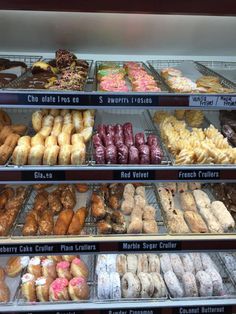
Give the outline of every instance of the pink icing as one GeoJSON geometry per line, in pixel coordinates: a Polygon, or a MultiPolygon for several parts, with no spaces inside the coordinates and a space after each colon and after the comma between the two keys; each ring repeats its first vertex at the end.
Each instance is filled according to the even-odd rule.
{"type": "Polygon", "coordinates": [[[86,282],[84,278],[85,277],[76,277],[72,279],[71,279],[69,283],[70,285],[74,286],[82,284],[86,282]]]}
{"type": "Polygon", "coordinates": [[[58,263],[56,267],[57,269],[61,268],[62,269],[68,269],[70,265],[71,264],[67,261],[62,261],[58,263]]]}
{"type": "Polygon", "coordinates": [[[53,291],[55,298],[58,299],[59,295],[60,292],[64,290],[63,289],[67,287],[68,285],[68,280],[65,278],[57,278],[57,279],[53,281],[50,287],[53,291]]]}
{"type": "Polygon", "coordinates": [[[72,263],[77,264],[75,265],[79,265],[81,262],[82,261],[78,258],[74,258],[76,259],[73,259],[72,263]]]}

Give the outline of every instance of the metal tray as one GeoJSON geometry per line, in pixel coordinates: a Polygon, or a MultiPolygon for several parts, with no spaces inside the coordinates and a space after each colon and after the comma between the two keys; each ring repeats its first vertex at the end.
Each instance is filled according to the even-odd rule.
{"type": "MultiPolygon", "coordinates": [[[[155,75],[160,79],[162,79],[162,78],[160,73],[162,69],[169,67],[173,67],[182,70],[185,75],[185,72],[180,68],[185,65],[187,62],[194,72],[186,75],[188,77],[192,80],[194,81],[199,77],[203,75],[209,76],[214,76],[219,78],[220,79],[220,83],[224,88],[228,88],[233,89],[235,93],[236,91],[236,85],[232,82],[224,77],[218,74],[212,70],[206,67],[202,64],[197,62],[192,61],[180,60],[149,60],[147,62],[150,67],[155,75]]],[[[168,90],[171,92],[176,93],[171,89],[172,88],[168,86],[168,90]]],[[[186,69],[188,67],[186,64],[186,69]]]]}
{"type": "MultiPolygon", "coordinates": [[[[160,197],[157,189],[163,185],[160,183],[158,184],[156,184],[156,190],[155,188],[157,202],[158,202],[162,215],[164,223],[170,235],[171,235],[175,236],[176,234],[186,236],[192,235],[193,236],[199,235],[203,237],[207,236],[208,235],[223,235],[219,233],[194,233],[190,231],[190,233],[174,233],[169,230],[167,226],[167,221],[165,216],[165,212],[161,203],[160,197]]],[[[201,190],[203,191],[207,194],[211,201],[215,201],[216,199],[213,194],[212,189],[209,184],[204,184],[206,185],[202,185],[201,190]]],[[[177,192],[173,197],[174,202],[175,206],[173,207],[177,208],[183,212],[180,203],[179,193],[177,192]]],[[[233,231],[222,233],[225,234],[236,234],[236,229],[232,230],[233,231]]],[[[193,192],[190,190],[188,190],[188,192],[193,192]]],[[[204,220],[203,216],[202,219],[204,220]]]]}
{"type": "MultiPolygon", "coordinates": [[[[90,204],[91,196],[91,189],[88,190],[88,191],[84,193],[80,193],[76,191],[76,204],[73,209],[74,211],[81,207],[85,207],[88,209],[88,213],[83,230],[82,230],[80,235],[76,235],[76,237],[86,236],[89,235],[94,234],[94,227],[93,222],[91,218],[91,214],[90,210],[91,208],[90,204]]],[[[12,238],[22,238],[22,228],[23,228],[26,216],[31,209],[32,209],[34,202],[34,200],[37,194],[37,191],[33,189],[28,200],[22,210],[15,224],[15,226],[12,234],[12,238]]],[[[45,235],[42,237],[48,237],[53,238],[63,237],[66,235],[51,235],[45,236],[45,235]]],[[[43,236],[39,235],[34,235],[36,236],[25,236],[25,238],[40,238],[43,236]]],[[[55,190],[56,186],[57,185],[53,185],[53,186],[46,189],[49,192],[55,190]]],[[[54,222],[58,219],[54,215],[54,222]]],[[[73,236],[67,235],[65,236],[68,237],[75,237],[72,235],[73,236]]]]}
{"type": "MultiPolygon", "coordinates": [[[[178,164],[178,167],[185,167],[187,166],[193,168],[198,167],[203,165],[209,167],[209,168],[213,168],[216,166],[221,166],[219,167],[225,166],[234,168],[234,164],[217,164],[215,163],[211,164],[207,163],[201,164],[193,163],[195,164],[189,164],[185,163],[187,164],[178,164]]],[[[168,157],[171,165],[175,165],[176,158],[175,157],[171,152],[170,150],[166,148],[166,146],[164,142],[162,142],[162,146],[164,147],[168,157]]],[[[219,133],[222,134],[218,127],[213,123],[208,120],[206,116],[204,116],[204,119],[202,125],[200,126],[202,129],[207,128],[212,124],[217,130],[218,128],[219,133]]],[[[161,140],[162,141],[161,133],[159,124],[153,122],[159,136],[159,137],[161,140]]],[[[188,126],[187,125],[188,130],[192,130],[192,127],[188,126]]],[[[233,147],[229,142],[229,145],[233,147]]]]}
{"type": "MultiPolygon", "coordinates": [[[[131,61],[96,61],[95,66],[94,79],[96,83],[96,91],[101,91],[99,87],[99,83],[97,79],[97,73],[100,65],[105,64],[109,65],[110,64],[114,64],[120,67],[121,69],[126,64],[124,63],[133,62],[131,61]]],[[[136,63],[143,67],[146,72],[150,75],[152,75],[156,82],[158,87],[161,89],[161,92],[168,92],[168,89],[165,83],[161,78],[155,76],[149,68],[144,62],[140,62],[136,61],[134,62],[136,63]]],[[[130,93],[131,91],[132,93],[132,88],[131,83],[127,75],[126,75],[125,79],[127,87],[128,87],[130,93]]]]}
{"type": "MultiPolygon", "coordinates": [[[[5,87],[8,89],[16,89],[32,91],[34,90],[41,91],[49,91],[48,89],[37,89],[25,88],[21,88],[20,85],[24,80],[30,77],[33,77],[33,75],[31,71],[31,69],[29,69],[25,74],[12,82],[5,87]]],[[[90,73],[92,68],[93,60],[84,60],[86,61],[90,64],[89,65],[87,76],[85,80],[84,86],[82,90],[83,91],[87,90],[86,89],[86,86],[90,77],[90,73]]],[[[56,90],[54,91],[62,93],[65,92],[69,92],[66,90],[59,90],[61,91],[56,90]]],[[[53,59],[44,59],[41,61],[45,61],[46,62],[51,60],[53,59]]],[[[70,90],[70,92],[73,92],[73,90],[70,90]]],[[[51,91],[49,92],[53,91],[55,90],[50,90],[51,91]]]]}
{"type": "MultiPolygon", "coordinates": [[[[165,297],[161,298],[151,298],[153,297],[147,298],[140,298],[142,297],[136,298],[126,298],[120,297],[122,298],[118,300],[116,299],[99,299],[97,295],[97,289],[98,285],[96,272],[96,264],[95,266],[94,270],[95,282],[95,292],[96,298],[94,301],[97,303],[107,303],[116,302],[114,303],[121,302],[132,302],[139,301],[137,302],[148,301],[150,302],[155,301],[159,301],[157,302],[166,301],[168,298],[168,293],[165,297]]],[[[110,254],[104,254],[107,256],[110,254]]],[[[168,291],[167,288],[166,286],[166,291],[168,291]]],[[[96,258],[96,263],[97,265],[97,260],[96,258]]],[[[118,253],[117,255],[119,255],[118,253]]],[[[158,255],[157,253],[156,255],[158,255]]]]}
{"type": "MultiPolygon", "coordinates": [[[[0,55],[0,58],[5,58],[10,60],[11,61],[19,61],[24,62],[27,66],[29,68],[36,62],[42,59],[42,56],[38,56],[24,55],[0,55]]],[[[26,72],[19,77],[12,81],[10,84],[12,84],[23,76],[24,76],[27,71],[27,69],[26,68],[26,72]]],[[[0,88],[6,88],[9,84],[0,84],[0,88]]],[[[0,72],[1,74],[1,70],[0,72]]]]}
{"type": "MultiPolygon", "coordinates": [[[[155,187],[152,183],[152,185],[145,185],[146,198],[149,205],[153,206],[156,210],[156,220],[158,227],[158,233],[155,235],[163,235],[167,234],[167,230],[164,224],[162,215],[158,200],[157,202],[157,199],[155,191],[155,187]]],[[[132,235],[128,233],[127,232],[122,234],[101,234],[99,233],[97,227],[96,220],[91,214],[91,218],[93,221],[95,232],[95,234],[100,236],[107,237],[125,237],[127,234],[132,235]]],[[[135,236],[154,235],[152,234],[145,233],[141,233],[139,234],[135,234],[135,236]]],[[[124,215],[127,223],[128,225],[129,221],[130,215],[124,215]]],[[[94,186],[95,193],[98,189],[99,191],[99,186],[94,186]]],[[[91,208],[90,211],[91,213],[91,208]]]]}
{"type": "MultiPolygon", "coordinates": [[[[221,276],[222,277],[225,294],[226,295],[220,296],[216,296],[204,297],[198,296],[200,297],[191,297],[175,298],[170,296],[170,299],[173,300],[205,300],[224,299],[235,298],[236,294],[236,289],[235,285],[230,278],[225,270],[225,268],[222,262],[219,258],[217,254],[218,253],[207,253],[211,258],[217,267],[217,269],[221,276]]],[[[181,253],[178,253],[178,255],[181,255],[181,253]]]]}
{"type": "Polygon", "coordinates": [[[222,76],[235,83],[236,83],[236,62],[232,62],[214,61],[198,61],[200,62],[195,62],[202,65],[212,70],[218,74],[216,75],[222,76]]]}
{"type": "MultiPolygon", "coordinates": [[[[97,111],[96,115],[96,119],[94,128],[96,131],[98,124],[123,124],[127,122],[131,122],[133,126],[133,130],[134,134],[141,132],[145,132],[145,135],[153,134],[157,135],[160,140],[160,146],[163,152],[163,158],[161,164],[154,165],[152,164],[144,166],[156,167],[164,165],[168,165],[171,162],[169,153],[163,143],[160,134],[159,130],[155,127],[151,117],[149,111],[145,110],[139,110],[135,111],[122,109],[119,110],[117,109],[115,110],[107,110],[97,111]]],[[[96,167],[103,166],[110,167],[108,166],[125,167],[127,165],[116,164],[96,164],[94,156],[93,144],[92,146],[91,157],[91,161],[92,165],[96,165],[96,167]]],[[[128,163],[127,166],[132,166],[137,167],[137,165],[129,165],[128,163]]]]}
{"type": "MultiPolygon", "coordinates": [[[[38,302],[27,302],[22,295],[21,290],[21,286],[20,284],[18,285],[15,300],[16,298],[17,305],[21,306],[30,305],[36,305],[40,306],[41,305],[45,305],[54,303],[61,304],[65,304],[78,303],[76,304],[83,303],[88,303],[92,302],[95,297],[94,290],[94,258],[96,258],[92,255],[82,255],[84,256],[80,257],[87,265],[89,270],[89,277],[87,281],[88,285],[90,289],[90,298],[87,300],[74,301],[70,300],[62,301],[56,301],[42,302],[36,301],[38,302]]],[[[27,272],[27,269],[25,269],[22,275],[27,272]]]]}

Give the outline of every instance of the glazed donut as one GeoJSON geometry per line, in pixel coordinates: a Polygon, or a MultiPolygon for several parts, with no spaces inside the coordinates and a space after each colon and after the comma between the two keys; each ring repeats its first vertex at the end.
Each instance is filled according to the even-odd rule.
{"type": "Polygon", "coordinates": [[[154,254],[148,254],[148,271],[149,273],[153,272],[156,273],[160,273],[160,260],[158,255],[154,254]]]}
{"type": "Polygon", "coordinates": [[[109,273],[105,272],[100,272],[98,275],[97,293],[98,299],[109,299],[110,297],[110,278],[109,273]]]}
{"type": "Polygon", "coordinates": [[[182,278],[183,285],[186,297],[198,297],[198,291],[195,277],[192,272],[185,272],[182,278]]]}
{"type": "Polygon", "coordinates": [[[32,121],[33,129],[37,132],[39,132],[42,127],[43,115],[42,111],[35,111],[32,115],[32,121]]]}
{"type": "Polygon", "coordinates": [[[138,257],[137,272],[137,274],[141,272],[144,273],[148,273],[148,258],[146,254],[139,254],[137,255],[138,257]]]}
{"type": "Polygon", "coordinates": [[[137,298],[140,296],[141,286],[139,279],[136,275],[130,272],[128,272],[122,277],[121,281],[122,297],[127,298],[137,298]]]}
{"type": "Polygon", "coordinates": [[[116,272],[111,272],[110,275],[110,298],[113,299],[121,299],[121,290],[120,277],[118,273],[116,272]]]}
{"type": "Polygon", "coordinates": [[[136,274],[138,265],[138,260],[137,255],[133,254],[128,254],[127,257],[127,272],[130,272],[136,274]]]}
{"type": "Polygon", "coordinates": [[[152,297],[152,296],[154,292],[154,285],[151,277],[152,276],[147,273],[141,272],[138,275],[138,277],[140,281],[140,286],[141,286],[140,290],[140,294],[141,298],[147,298],[152,297]]]}
{"type": "Polygon", "coordinates": [[[11,125],[11,120],[9,116],[5,111],[1,110],[0,111],[0,123],[2,123],[4,125],[11,125]]]}
{"type": "Polygon", "coordinates": [[[117,254],[116,263],[116,270],[119,274],[122,277],[127,271],[127,258],[125,254],[119,254],[118,256],[117,254]]]}
{"type": "Polygon", "coordinates": [[[165,273],[169,271],[173,271],[170,258],[170,254],[166,253],[162,253],[164,254],[160,254],[160,266],[163,273],[165,273]]]}
{"type": "Polygon", "coordinates": [[[155,272],[151,272],[150,275],[153,281],[154,288],[153,297],[154,298],[161,298],[166,297],[167,293],[165,284],[163,279],[160,273],[155,272]]]}

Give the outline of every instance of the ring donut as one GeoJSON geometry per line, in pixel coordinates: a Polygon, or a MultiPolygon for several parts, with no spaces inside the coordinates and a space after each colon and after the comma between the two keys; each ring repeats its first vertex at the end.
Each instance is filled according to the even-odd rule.
{"type": "Polygon", "coordinates": [[[148,273],[140,272],[138,275],[139,281],[140,279],[141,289],[140,294],[141,298],[148,298],[152,297],[152,296],[154,292],[154,284],[151,277],[148,273]]]}
{"type": "Polygon", "coordinates": [[[4,125],[9,125],[11,124],[11,120],[9,116],[5,111],[1,110],[0,111],[0,123],[2,123],[4,125]]]}
{"type": "Polygon", "coordinates": [[[136,275],[131,272],[127,272],[122,278],[121,281],[122,297],[127,298],[138,298],[140,295],[141,287],[139,279],[136,275]]]}

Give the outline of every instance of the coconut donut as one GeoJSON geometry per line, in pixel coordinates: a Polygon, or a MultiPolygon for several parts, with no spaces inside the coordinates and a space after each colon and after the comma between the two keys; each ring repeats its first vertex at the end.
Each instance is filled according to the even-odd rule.
{"type": "Polygon", "coordinates": [[[212,267],[209,268],[204,271],[211,277],[211,278],[213,286],[213,295],[216,296],[223,296],[225,294],[224,287],[223,283],[222,278],[216,269],[212,267]]]}
{"type": "Polygon", "coordinates": [[[167,291],[166,292],[166,287],[163,279],[159,272],[151,272],[150,275],[152,279],[154,286],[153,298],[159,298],[166,297],[167,291]]]}
{"type": "Polygon", "coordinates": [[[160,255],[160,262],[161,270],[164,274],[165,273],[169,271],[173,271],[170,257],[170,254],[166,253],[164,253],[160,255]]]}
{"type": "Polygon", "coordinates": [[[198,297],[198,292],[196,280],[194,274],[191,272],[185,272],[182,278],[183,286],[184,286],[185,296],[188,297],[198,297]]]}
{"type": "Polygon", "coordinates": [[[133,254],[128,254],[127,257],[127,272],[131,272],[135,274],[137,273],[138,261],[138,259],[137,255],[133,254]]]}
{"type": "Polygon", "coordinates": [[[137,298],[140,296],[141,286],[139,279],[136,275],[131,272],[127,272],[122,278],[121,281],[122,297],[127,298],[137,298]]]}
{"type": "Polygon", "coordinates": [[[97,295],[98,299],[109,299],[110,297],[110,278],[109,273],[105,272],[100,272],[98,275],[97,291],[97,295]]]}
{"type": "Polygon", "coordinates": [[[168,272],[164,273],[164,279],[167,286],[169,290],[172,297],[177,298],[181,298],[184,296],[184,292],[182,287],[177,277],[173,271],[166,271],[168,272]]]}
{"type": "Polygon", "coordinates": [[[122,277],[127,271],[127,258],[125,254],[119,254],[118,256],[117,254],[116,261],[116,270],[119,274],[122,277]]]}
{"type": "Polygon", "coordinates": [[[194,274],[195,272],[194,264],[192,259],[190,255],[191,254],[185,253],[184,253],[180,255],[181,260],[183,264],[184,270],[186,272],[190,272],[194,274]]]}
{"type": "Polygon", "coordinates": [[[148,273],[148,258],[146,254],[138,254],[137,257],[138,255],[137,271],[137,273],[143,272],[144,273],[148,273]]]}
{"type": "Polygon", "coordinates": [[[183,264],[178,254],[173,253],[169,255],[171,256],[170,257],[172,268],[174,272],[179,280],[182,280],[182,277],[185,271],[184,270],[183,264]]]}
{"type": "Polygon", "coordinates": [[[154,272],[152,273],[160,273],[160,260],[158,255],[154,254],[148,254],[148,266],[149,264],[148,272],[150,273],[154,272]]]}
{"type": "Polygon", "coordinates": [[[110,275],[110,298],[113,299],[121,299],[121,288],[120,277],[118,272],[111,272],[110,275]]]}
{"type": "Polygon", "coordinates": [[[207,272],[203,271],[198,271],[196,275],[196,280],[199,293],[200,296],[205,297],[212,296],[213,294],[213,286],[211,277],[207,272]]]}
{"type": "Polygon", "coordinates": [[[152,297],[152,296],[154,292],[154,284],[150,275],[150,274],[142,272],[138,273],[138,275],[140,282],[141,287],[140,294],[141,298],[148,298],[152,297]]]}

